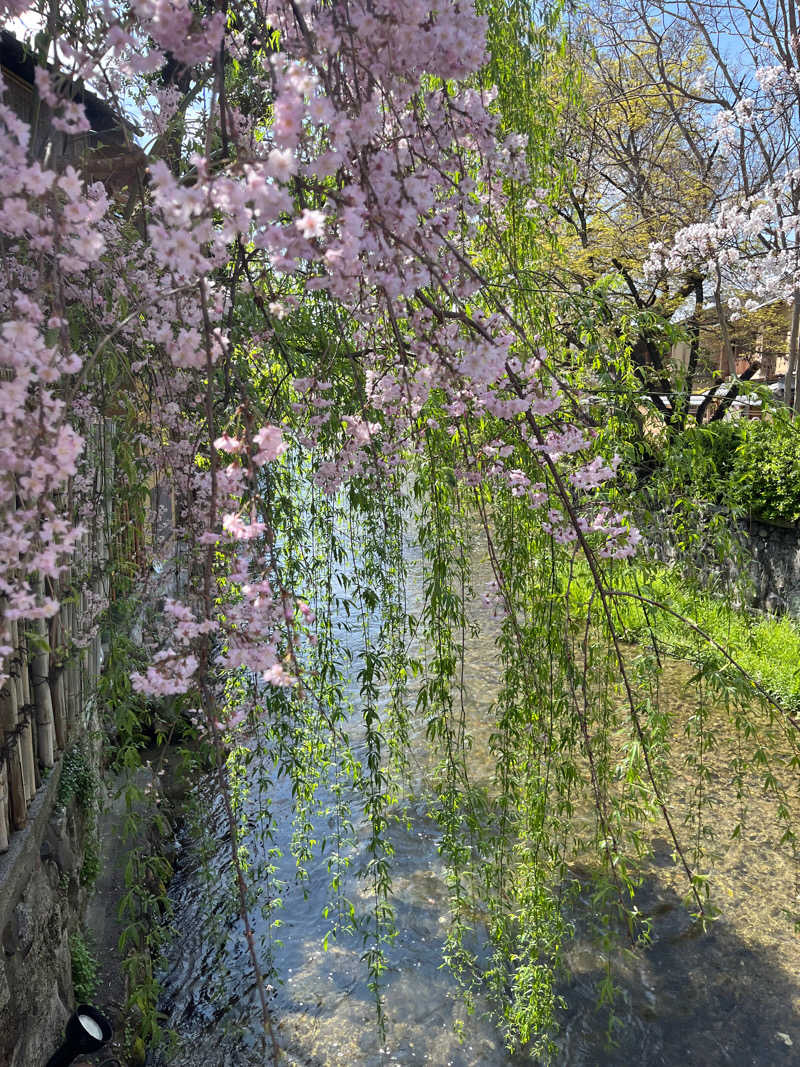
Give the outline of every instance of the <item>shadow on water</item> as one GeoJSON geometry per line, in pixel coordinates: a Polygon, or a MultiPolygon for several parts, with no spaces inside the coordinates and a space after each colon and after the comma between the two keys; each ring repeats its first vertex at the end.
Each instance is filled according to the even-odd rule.
{"type": "MultiPolygon", "coordinates": [[[[286,878],[280,922],[271,946],[272,961],[283,979],[272,995],[272,1008],[288,1063],[311,1067],[343,1064],[370,1067],[395,1063],[469,1067],[473,1064],[506,1065],[530,1063],[530,1059],[510,1057],[488,1018],[473,1017],[465,1022],[463,1043],[453,1031],[458,1020],[465,1020],[465,1009],[452,979],[441,963],[447,927],[444,874],[437,850],[438,832],[432,820],[421,813],[391,824],[396,939],[386,946],[387,968],[380,981],[386,1007],[386,1036],[382,1045],[378,1032],[374,994],[368,988],[361,935],[344,932],[322,944],[331,924],[323,919],[329,875],[323,862],[310,869],[306,885],[294,884],[291,857],[276,859],[276,877],[286,878]]],[[[258,1008],[238,919],[222,930],[223,948],[209,932],[196,857],[187,851],[186,860],[170,888],[176,910],[177,935],[164,977],[163,1007],[182,1040],[178,1051],[150,1058],[152,1063],[178,1065],[202,1063],[226,1065],[263,1063],[258,1047],[258,1008]]],[[[360,918],[369,914],[370,896],[354,876],[348,876],[347,894],[360,918]]],[[[366,840],[363,836],[354,847],[353,872],[365,859],[366,840]]],[[[257,933],[267,933],[256,914],[254,923],[257,933]]],[[[221,865],[216,868],[221,880],[225,875],[221,865]]]]}
{"type": "MultiPolygon", "coordinates": [[[[565,954],[571,976],[561,991],[567,1003],[557,1063],[566,1067],[718,1067],[777,1067],[800,1063],[800,981],[797,974],[776,965],[774,953],[745,939],[723,916],[704,931],[691,917],[682,898],[654,875],[644,880],[635,897],[639,910],[653,921],[649,946],[615,958],[615,979],[619,992],[615,1009],[619,1023],[614,1028],[616,1047],[608,1047],[604,1036],[610,1019],[607,1009],[598,1008],[596,990],[605,970],[598,960],[597,944],[579,933],[565,954]]],[[[665,841],[662,848],[656,847],[655,862],[672,865],[665,841]]],[[[789,923],[784,922],[785,938],[795,938],[789,923]]]]}

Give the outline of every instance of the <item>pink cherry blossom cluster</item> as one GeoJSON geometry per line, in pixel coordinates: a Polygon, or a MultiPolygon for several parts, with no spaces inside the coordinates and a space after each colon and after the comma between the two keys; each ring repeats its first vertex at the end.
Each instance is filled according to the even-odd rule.
{"type": "Polygon", "coordinates": [[[552,508],[548,511],[543,527],[559,544],[570,544],[579,540],[579,534],[590,536],[595,533],[601,533],[602,541],[596,548],[596,553],[599,558],[622,560],[633,556],[642,536],[630,520],[630,516],[613,511],[606,507],[600,507],[591,519],[580,515],[576,523],[569,522],[560,510],[552,508]]]}
{"type": "Polygon", "coordinates": [[[768,184],[756,194],[722,206],[712,220],[684,227],[676,233],[670,246],[652,244],[644,272],[652,281],[691,270],[699,270],[722,281],[734,320],[743,306],[750,309],[764,302],[782,300],[789,303],[800,289],[800,272],[797,265],[797,227],[800,185],[800,169],[788,172],[779,180],[768,184]]]}
{"type": "Polygon", "coordinates": [[[144,674],[134,672],[130,677],[135,690],[148,695],[167,696],[185,693],[192,685],[193,677],[198,666],[198,661],[195,656],[182,650],[177,651],[169,647],[155,653],[151,664],[144,674]]]}
{"type": "MultiPolygon", "coordinates": [[[[800,217],[800,170],[797,165],[797,117],[800,98],[800,71],[796,66],[772,63],[758,67],[755,61],[747,77],[745,52],[742,76],[736,84],[720,69],[716,71],[716,89],[702,83],[696,92],[709,93],[716,104],[730,96],[729,104],[716,112],[710,125],[717,144],[711,148],[712,158],[720,150],[730,155],[730,165],[740,168],[738,178],[712,218],[679,229],[669,245],[653,244],[644,267],[646,277],[655,283],[698,270],[710,277],[715,287],[724,294],[733,321],[744,311],[778,300],[791,302],[800,291],[798,224],[800,217]]],[[[751,60],[766,53],[753,29],[751,60]]],[[[788,64],[791,50],[781,54],[788,64]]]]}
{"type": "MultiPolygon", "coordinates": [[[[105,214],[107,202],[102,188],[92,188],[87,195],[71,166],[61,176],[28,159],[30,129],[0,99],[0,227],[7,252],[0,287],[0,308],[4,314],[0,340],[0,491],[0,643],[8,647],[11,621],[50,617],[59,608],[56,599],[40,590],[53,587],[74,551],[82,532],[62,503],[76,474],[84,445],[81,434],[71,425],[64,390],[82,367],[82,358],[74,350],[63,313],[64,292],[88,267],[88,236],[105,214]],[[60,286],[41,284],[53,266],[60,274],[60,286]],[[25,256],[14,255],[16,248],[25,249],[25,256]]],[[[7,678],[5,664],[0,662],[0,678],[7,678]]]]}
{"type": "MultiPolygon", "coordinates": [[[[217,667],[255,671],[270,685],[291,686],[297,675],[296,647],[309,623],[309,611],[281,589],[274,531],[260,494],[291,445],[312,452],[316,482],[333,493],[348,479],[402,477],[410,456],[423,450],[428,431],[462,436],[483,420],[498,443],[472,449],[454,472],[470,486],[488,479],[534,507],[555,506],[550,473],[561,463],[576,499],[593,512],[585,527],[609,555],[631,550],[636,541],[625,520],[595,504],[593,495],[617,467],[591,455],[592,441],[565,416],[561,390],[540,342],[492,298],[476,264],[480,226],[503,232],[509,184],[527,181],[524,137],[501,132],[492,91],[463,84],[486,60],[486,20],[461,0],[444,0],[433,8],[420,0],[364,0],[322,6],[306,0],[264,0],[257,34],[247,4],[201,17],[186,0],[133,0],[128,6],[90,5],[93,31],[73,40],[65,30],[53,47],[51,68],[37,73],[38,90],[69,136],[86,128],[84,111],[69,94],[76,78],[111,93],[118,107],[133,99],[156,137],[137,231],[99,183],[91,184],[73,163],[50,167],[29,158],[31,130],[6,104],[0,104],[0,233],[10,254],[0,285],[4,321],[0,351],[0,586],[5,621],[53,613],[56,600],[37,592],[40,577],[57,578],[92,514],[96,457],[86,454],[87,428],[107,401],[103,362],[112,351],[131,362],[124,403],[141,414],[134,438],[144,476],[173,489],[175,504],[173,537],[149,542],[141,560],[145,586],[150,561],[171,550],[180,553],[192,592],[166,602],[162,648],[134,682],[141,692],[168,696],[194,688],[218,647],[217,667]],[[322,356],[319,373],[293,383],[295,428],[254,416],[247,387],[230,371],[237,346],[268,367],[271,342],[320,299],[340,310],[343,340],[356,356],[359,402],[342,403],[322,356]],[[252,85],[269,104],[244,115],[225,100],[224,65],[231,56],[247,64],[252,85]],[[178,84],[151,77],[176,65],[181,77],[196,78],[202,107],[183,104],[178,84]],[[187,160],[170,153],[171,132],[184,120],[194,143],[187,160]],[[242,326],[239,300],[261,310],[263,327],[242,326]],[[281,50],[261,47],[259,35],[268,26],[281,50]],[[507,451],[506,430],[519,442],[507,451]]],[[[570,518],[542,517],[560,539],[569,537],[570,518]]]]}

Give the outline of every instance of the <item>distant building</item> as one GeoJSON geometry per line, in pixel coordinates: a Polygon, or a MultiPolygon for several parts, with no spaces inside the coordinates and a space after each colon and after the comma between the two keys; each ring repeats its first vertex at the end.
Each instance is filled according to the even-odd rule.
{"type": "MultiPolygon", "coordinates": [[[[791,310],[783,301],[776,301],[750,312],[743,312],[739,318],[728,324],[737,375],[741,375],[755,363],[759,362],[759,371],[753,380],[767,382],[784,377],[788,369],[788,356],[791,310]]],[[[721,374],[727,377],[728,369],[716,311],[709,308],[702,317],[700,328],[700,349],[697,371],[698,381],[709,380],[721,374]]],[[[690,347],[688,341],[681,341],[672,346],[671,357],[675,364],[686,369],[689,363],[690,347]]]]}
{"type": "Polygon", "coordinates": [[[102,181],[110,194],[118,194],[124,189],[135,194],[144,179],[147,156],[132,139],[141,132],[95,94],[76,84],[71,94],[72,99],[83,106],[91,128],[86,133],[68,134],[58,130],[52,124],[52,111],[39,97],[35,83],[36,57],[29,47],[18,40],[9,31],[1,30],[0,35],[0,70],[5,87],[5,100],[17,115],[32,126],[32,157],[54,168],[61,162],[72,163],[81,169],[89,181],[102,181]]]}

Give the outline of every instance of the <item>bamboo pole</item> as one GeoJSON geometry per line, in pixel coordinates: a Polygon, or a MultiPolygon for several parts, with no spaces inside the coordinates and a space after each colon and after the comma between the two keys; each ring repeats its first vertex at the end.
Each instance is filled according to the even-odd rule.
{"type": "Polygon", "coordinates": [[[72,735],[75,731],[78,719],[76,691],[75,656],[72,644],[72,636],[74,632],[75,620],[74,604],[65,604],[65,626],[69,641],[69,656],[64,667],[66,715],[67,720],[68,734],[72,735]]]}
{"type": "Polygon", "coordinates": [[[16,673],[15,681],[17,694],[18,714],[24,723],[19,743],[21,752],[26,803],[30,803],[36,793],[36,780],[34,764],[30,692],[29,688],[26,652],[20,639],[19,624],[15,620],[12,624],[12,641],[15,651],[14,655],[15,659],[16,673]]]}
{"type": "MultiPolygon", "coordinates": [[[[108,471],[107,462],[107,446],[104,421],[100,421],[98,428],[99,447],[102,454],[101,468],[103,480],[101,503],[98,513],[94,539],[92,546],[93,564],[93,576],[92,589],[97,603],[103,601],[107,594],[108,555],[106,538],[107,520],[106,512],[107,494],[106,476],[108,471]]],[[[99,628],[92,641],[92,692],[96,691],[103,660],[102,638],[99,628]]]]}
{"type": "Polygon", "coordinates": [[[37,716],[37,728],[39,763],[43,768],[52,768],[54,764],[54,725],[53,706],[49,680],[49,650],[47,644],[47,628],[44,620],[36,620],[36,633],[39,640],[31,660],[31,681],[37,716]]]}
{"type": "MultiPolygon", "coordinates": [[[[103,468],[104,484],[102,498],[102,522],[100,530],[100,557],[101,565],[100,580],[103,594],[107,603],[110,595],[110,564],[112,556],[112,547],[110,541],[113,511],[111,494],[114,480],[112,439],[113,429],[110,419],[104,418],[101,425],[103,448],[103,468]]],[[[104,655],[107,650],[103,649],[104,655]]]]}
{"type": "MultiPolygon", "coordinates": [[[[88,699],[87,684],[88,660],[88,651],[86,646],[83,644],[79,651],[78,666],[79,664],[78,683],[79,717],[82,716],[88,699]]],[[[79,618],[85,619],[87,610],[85,590],[81,589],[79,596],[79,618]]]]}
{"type": "Polygon", "coordinates": [[[96,691],[102,664],[102,648],[99,630],[92,640],[92,690],[94,694],[96,691]]]}
{"type": "MultiPolygon", "coordinates": [[[[81,707],[80,698],[80,667],[81,662],[80,651],[73,645],[72,650],[71,665],[71,685],[72,719],[75,728],[77,729],[80,716],[81,707]]],[[[73,634],[77,628],[77,622],[79,614],[78,605],[74,603],[71,607],[72,613],[72,620],[73,634]]]]}
{"type": "Polygon", "coordinates": [[[58,749],[62,751],[67,747],[68,737],[68,731],[66,717],[66,707],[65,682],[63,668],[59,667],[55,677],[51,684],[51,690],[54,714],[55,738],[58,749]]]}
{"type": "Polygon", "coordinates": [[[8,783],[6,763],[4,759],[0,756],[0,853],[7,851],[9,847],[8,797],[8,783]]]}
{"type": "Polygon", "coordinates": [[[9,745],[7,753],[7,769],[9,816],[9,822],[14,830],[21,830],[25,827],[27,819],[27,810],[19,736],[17,729],[18,725],[18,712],[16,683],[10,678],[0,691],[0,738],[9,745]]]}
{"type": "Polygon", "coordinates": [[[21,647],[23,659],[21,675],[25,696],[25,704],[31,707],[29,722],[30,726],[30,738],[33,755],[34,777],[36,790],[40,787],[42,779],[41,770],[39,762],[39,745],[38,730],[36,722],[36,705],[31,678],[32,670],[32,658],[27,639],[21,647]]]}
{"type": "Polygon", "coordinates": [[[54,722],[56,744],[58,749],[63,751],[66,747],[67,740],[65,699],[62,658],[63,650],[64,629],[61,616],[61,610],[50,620],[49,632],[50,636],[49,673],[54,722]]]}
{"type": "MultiPolygon", "coordinates": [[[[64,709],[67,737],[71,737],[75,731],[77,723],[77,714],[75,694],[75,659],[73,637],[75,630],[76,615],[74,602],[70,599],[68,603],[63,603],[61,607],[62,639],[66,659],[62,658],[62,668],[64,684],[64,709]]],[[[64,572],[62,579],[62,592],[67,589],[71,589],[75,570],[71,567],[64,572]]]]}
{"type": "MultiPolygon", "coordinates": [[[[18,744],[10,745],[6,752],[6,742],[13,740],[17,722],[18,708],[16,683],[12,675],[7,681],[0,691],[0,852],[8,851],[11,828],[16,823],[16,828],[20,829],[26,824],[27,808],[18,744]],[[14,798],[14,813],[10,809],[12,793],[14,798]]],[[[16,645],[16,631],[13,624],[8,635],[11,639],[12,652],[11,673],[14,669],[13,652],[16,645]]]]}
{"type": "MultiPolygon", "coordinates": [[[[90,695],[89,677],[90,667],[90,654],[88,644],[83,644],[80,653],[80,672],[79,676],[80,688],[80,714],[82,715],[90,695]]],[[[81,563],[81,573],[85,575],[89,568],[90,543],[88,534],[84,534],[80,541],[81,563]]],[[[88,617],[87,581],[85,579],[82,583],[79,600],[82,629],[85,634],[85,623],[88,617]]]]}

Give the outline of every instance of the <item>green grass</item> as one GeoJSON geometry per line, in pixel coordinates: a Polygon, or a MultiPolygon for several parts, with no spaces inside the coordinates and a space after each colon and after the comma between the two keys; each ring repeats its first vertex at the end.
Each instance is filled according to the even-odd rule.
{"type": "MultiPolygon", "coordinates": [[[[663,565],[629,564],[618,569],[610,584],[615,590],[640,596],[664,606],[659,608],[644,604],[628,596],[613,597],[615,615],[621,636],[627,641],[644,644],[654,637],[660,652],[733,677],[738,672],[722,653],[676,614],[691,622],[721,647],[757,683],[788,710],[800,710],[800,626],[787,616],[777,617],[736,607],[725,596],[716,596],[689,580],[677,570],[663,565]]],[[[569,592],[574,603],[586,602],[590,587],[587,573],[581,569],[569,592]]]]}

